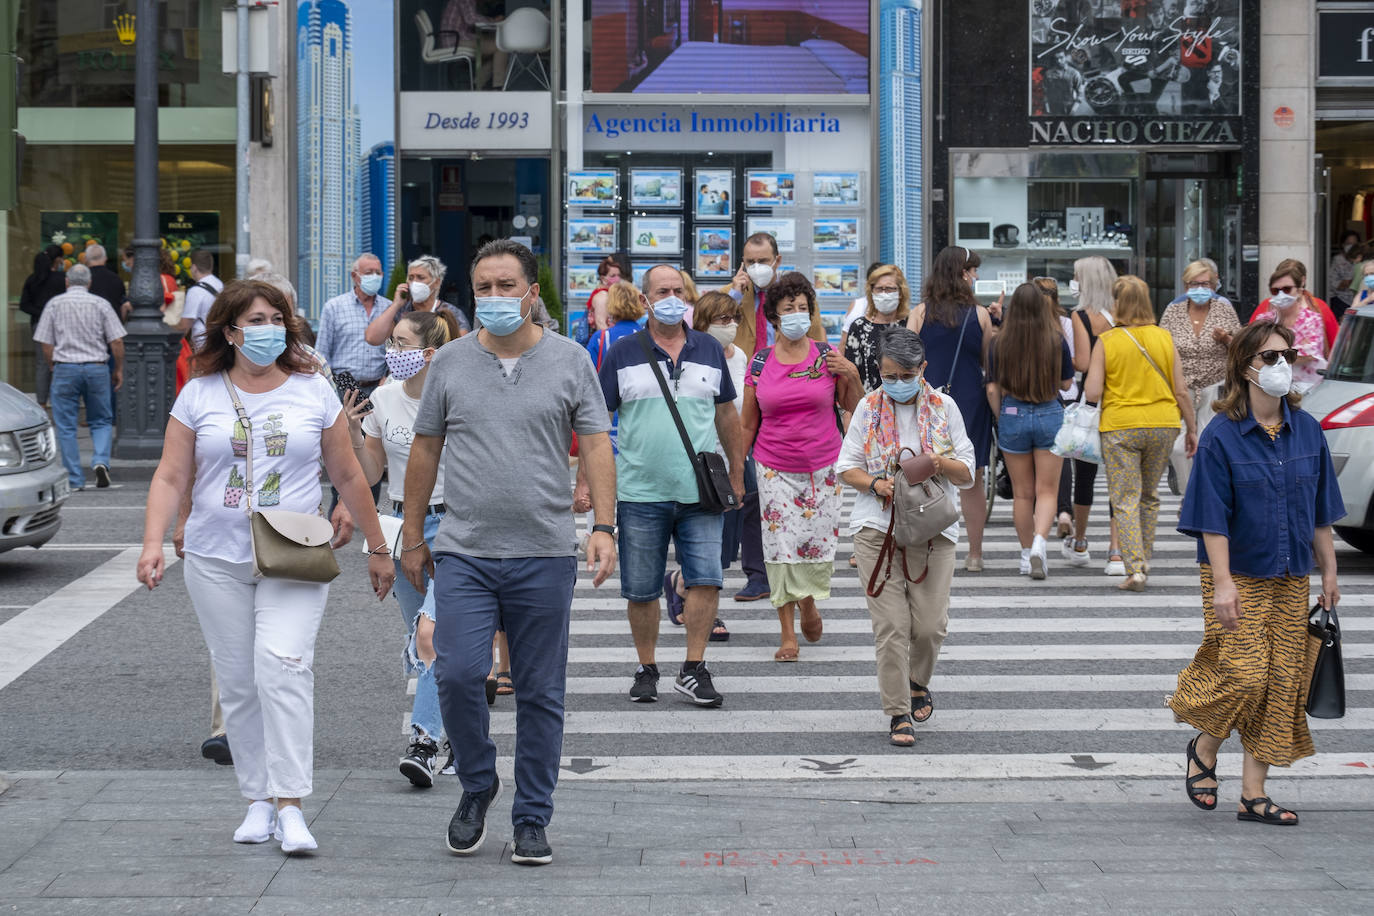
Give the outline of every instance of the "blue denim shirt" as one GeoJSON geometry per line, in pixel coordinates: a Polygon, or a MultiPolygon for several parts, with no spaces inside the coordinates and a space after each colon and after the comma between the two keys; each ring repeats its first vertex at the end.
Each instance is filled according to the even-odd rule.
{"type": "Polygon", "coordinates": [[[1336,523],[1345,513],[1327,443],[1317,420],[1303,411],[1292,412],[1283,401],[1283,426],[1273,442],[1251,414],[1239,423],[1219,413],[1202,433],[1184,500],[1178,530],[1198,539],[1198,563],[1209,563],[1202,533],[1221,534],[1229,539],[1231,572],[1257,578],[1309,575],[1314,565],[1312,545],[1315,529],[1336,523]]]}

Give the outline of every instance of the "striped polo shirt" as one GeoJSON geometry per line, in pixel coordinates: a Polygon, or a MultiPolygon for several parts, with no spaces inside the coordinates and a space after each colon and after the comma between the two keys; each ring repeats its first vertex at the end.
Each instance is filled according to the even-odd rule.
{"type": "MultiPolygon", "coordinates": [[[[699,499],[694,471],[640,340],[649,333],[644,331],[621,338],[609,349],[600,371],[600,381],[609,410],[619,411],[617,471],[617,497],[621,502],[676,502],[695,505],[699,499]]],[[[687,328],[687,339],[676,363],[650,338],[653,350],[696,452],[713,451],[717,446],[716,405],[734,401],[736,394],[721,345],[709,335],[687,328]]]]}

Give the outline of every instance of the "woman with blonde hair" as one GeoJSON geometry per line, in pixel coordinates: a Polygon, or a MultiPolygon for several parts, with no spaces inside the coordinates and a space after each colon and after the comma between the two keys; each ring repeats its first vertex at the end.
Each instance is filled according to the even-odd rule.
{"type": "Polygon", "coordinates": [[[1191,459],[1197,443],[1197,420],[1170,333],[1156,325],[1148,288],[1140,277],[1125,275],[1113,285],[1115,327],[1102,334],[1092,352],[1084,397],[1089,404],[1101,404],[1100,430],[1111,504],[1118,529],[1127,577],[1118,587],[1139,593],[1145,589],[1160,503],[1157,493],[1181,419],[1186,426],[1185,452],[1191,459]]]}
{"type": "MultiPolygon", "coordinates": [[[[1074,314],[1073,329],[1074,340],[1073,349],[1075,370],[1086,375],[1093,350],[1099,335],[1115,326],[1112,290],[1117,278],[1116,270],[1106,257],[1090,256],[1075,261],[1069,289],[1077,294],[1079,308],[1074,314]]],[[[1087,532],[1098,468],[1097,464],[1075,459],[1073,463],[1072,532],[1063,542],[1062,555],[1072,567],[1086,567],[1091,561],[1087,532]]],[[[1105,569],[1106,575],[1126,575],[1119,548],[1116,524],[1113,518],[1110,523],[1109,557],[1105,569]]]]}
{"type": "Polygon", "coordinates": [[[843,355],[857,367],[865,392],[871,392],[881,386],[878,352],[881,337],[893,328],[901,325],[910,313],[910,291],[903,273],[896,265],[883,265],[869,272],[866,285],[867,307],[863,314],[852,321],[841,336],[840,349],[843,355]]]}
{"type": "MultiPolygon", "coordinates": [[[[1221,383],[1225,375],[1227,350],[1233,335],[1240,331],[1240,322],[1230,302],[1216,295],[1210,265],[1202,261],[1194,261],[1185,268],[1182,277],[1185,293],[1183,301],[1170,304],[1164,312],[1159,325],[1171,334],[1192,402],[1192,410],[1200,429],[1212,416],[1211,404],[1220,394],[1221,383]]],[[[1186,490],[1192,461],[1185,456],[1185,438],[1181,432],[1175,442],[1170,459],[1180,491],[1186,490]]]]}
{"type": "Polygon", "coordinates": [[[586,347],[599,371],[605,356],[615,342],[639,329],[639,319],[644,316],[647,301],[641,292],[628,281],[620,280],[611,284],[604,293],[605,301],[606,327],[593,335],[586,347]]]}

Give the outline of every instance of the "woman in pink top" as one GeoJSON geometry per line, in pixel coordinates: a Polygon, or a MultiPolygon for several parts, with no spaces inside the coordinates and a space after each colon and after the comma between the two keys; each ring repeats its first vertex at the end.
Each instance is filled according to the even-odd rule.
{"type": "Polygon", "coordinates": [[[1323,316],[1304,287],[1305,273],[1300,263],[1289,259],[1280,263],[1271,276],[1269,286],[1271,296],[1267,303],[1270,311],[1262,315],[1258,309],[1250,323],[1266,320],[1282,325],[1294,333],[1294,347],[1300,355],[1293,367],[1293,389],[1301,395],[1322,380],[1320,370],[1327,367],[1328,348],[1323,316]]]}
{"type": "Polygon", "coordinates": [[[746,373],[742,420],[745,443],[751,445],[757,466],[763,546],[773,605],[777,608],[782,634],[775,661],[796,662],[799,650],[794,628],[794,608],[800,607],[802,633],[810,643],[821,639],[822,620],[815,601],[828,598],[838,535],[842,488],[835,467],[842,440],[841,417],[847,418],[864,392],[855,366],[826,344],[818,344],[806,335],[817,312],[816,292],[800,273],[789,273],[767,288],[764,313],[776,330],[776,346],[759,351],[746,373]]]}

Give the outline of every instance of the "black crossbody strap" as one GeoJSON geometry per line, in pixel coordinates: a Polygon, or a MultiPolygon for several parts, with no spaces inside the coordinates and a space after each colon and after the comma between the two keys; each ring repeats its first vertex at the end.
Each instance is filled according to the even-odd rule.
{"type": "Polygon", "coordinates": [[[677,408],[675,400],[670,392],[665,378],[659,365],[651,343],[649,331],[639,331],[636,335],[660,387],[668,408],[673,419],[691,463],[696,467],[698,463],[697,455],[677,408]]]}

